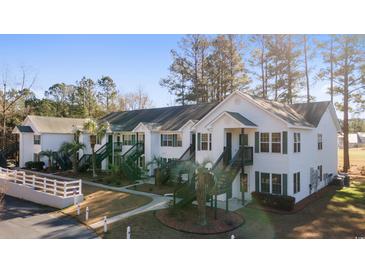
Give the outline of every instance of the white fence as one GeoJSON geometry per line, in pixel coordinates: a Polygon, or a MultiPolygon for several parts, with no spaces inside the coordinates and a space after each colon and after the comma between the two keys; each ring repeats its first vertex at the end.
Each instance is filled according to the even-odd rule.
{"type": "Polygon", "coordinates": [[[37,176],[33,174],[28,174],[24,171],[12,170],[0,167],[0,181],[5,187],[5,193],[9,195],[42,204],[60,208],[67,207],[75,202],[79,202],[83,200],[82,189],[82,184],[81,180],[69,181],[61,181],[45,177],[37,176]]]}

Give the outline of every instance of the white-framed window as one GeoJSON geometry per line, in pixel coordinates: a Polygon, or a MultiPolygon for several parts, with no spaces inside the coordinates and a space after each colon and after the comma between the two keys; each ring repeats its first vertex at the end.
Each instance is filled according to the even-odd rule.
{"type": "Polygon", "coordinates": [[[134,134],[123,134],[123,145],[134,145],[136,142],[136,135],[134,134]]]}
{"type": "Polygon", "coordinates": [[[282,183],[281,174],[272,174],[272,181],[271,179],[272,185],[272,194],[282,195],[282,183]]]}
{"type": "Polygon", "coordinates": [[[298,193],[299,191],[300,193],[300,172],[297,172],[293,174],[293,184],[294,194],[298,193]]]}
{"type": "Polygon", "coordinates": [[[198,133],[198,150],[202,150],[206,151],[208,150],[212,150],[212,137],[211,133],[198,133]]]}
{"type": "Polygon", "coordinates": [[[271,152],[274,153],[281,153],[281,134],[280,132],[278,133],[272,133],[271,136],[271,152]]]}
{"type": "Polygon", "coordinates": [[[297,153],[301,151],[301,137],[300,133],[296,133],[295,131],[294,136],[294,153],[297,153]]]}
{"type": "Polygon", "coordinates": [[[161,134],[161,146],[164,147],[181,147],[182,145],[182,135],[180,134],[161,134]]]}
{"type": "Polygon", "coordinates": [[[323,149],[323,145],[322,134],[318,134],[317,137],[318,146],[318,150],[322,150],[323,149]]]}
{"type": "Polygon", "coordinates": [[[270,173],[261,173],[261,192],[266,193],[270,193],[270,173]]]}
{"type": "Polygon", "coordinates": [[[41,143],[41,135],[34,135],[34,144],[36,145],[40,145],[41,143]]]}
{"type": "Polygon", "coordinates": [[[270,142],[270,134],[268,133],[260,133],[260,152],[269,152],[270,142]]]}

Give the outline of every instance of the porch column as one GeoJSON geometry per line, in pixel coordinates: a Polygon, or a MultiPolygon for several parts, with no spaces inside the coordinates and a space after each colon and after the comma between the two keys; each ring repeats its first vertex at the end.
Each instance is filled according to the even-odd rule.
{"type": "MultiPolygon", "coordinates": [[[[243,179],[245,170],[244,165],[244,128],[241,128],[241,139],[242,137],[241,144],[241,150],[242,148],[241,155],[242,153],[241,158],[242,156],[241,172],[240,180],[241,182],[241,175],[243,179]]],[[[242,199],[242,205],[244,205],[245,200],[244,189],[242,184],[242,193],[241,191],[242,199]]],[[[243,184],[242,183],[242,182],[239,183],[243,184]]]]}

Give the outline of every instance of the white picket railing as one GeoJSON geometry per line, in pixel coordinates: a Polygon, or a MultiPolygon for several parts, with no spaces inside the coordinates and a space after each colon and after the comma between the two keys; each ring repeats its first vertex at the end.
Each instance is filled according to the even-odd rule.
{"type": "Polygon", "coordinates": [[[82,185],[81,180],[67,181],[61,181],[44,177],[40,177],[33,174],[28,174],[24,171],[12,170],[0,167],[0,177],[6,178],[11,182],[28,186],[33,188],[34,190],[42,192],[64,198],[71,197],[77,195],[82,194],[82,185]]]}

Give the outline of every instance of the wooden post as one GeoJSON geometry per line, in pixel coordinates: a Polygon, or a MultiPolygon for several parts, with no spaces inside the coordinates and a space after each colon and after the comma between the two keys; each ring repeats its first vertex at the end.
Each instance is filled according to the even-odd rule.
{"type": "Polygon", "coordinates": [[[82,192],[82,181],[80,178],[79,183],[79,193],[81,196],[82,192]]]}
{"type": "Polygon", "coordinates": [[[46,192],[46,179],[44,176],[43,181],[43,185],[44,183],[43,187],[43,191],[46,192]]]}
{"type": "Polygon", "coordinates": [[[107,222],[107,218],[108,217],[104,216],[104,233],[107,233],[108,229],[107,222]]]}
{"type": "Polygon", "coordinates": [[[81,215],[80,214],[80,206],[81,205],[77,204],[77,216],[81,215]]]}
{"type": "Polygon", "coordinates": [[[54,194],[56,197],[57,193],[57,180],[54,180],[54,194]]]}
{"type": "Polygon", "coordinates": [[[127,228],[127,239],[131,239],[131,228],[129,225],[127,228]]]}
{"type": "Polygon", "coordinates": [[[35,187],[35,175],[33,175],[32,178],[32,184],[34,190],[35,187]]]}
{"type": "Polygon", "coordinates": [[[64,194],[63,195],[65,199],[66,197],[66,182],[63,182],[63,190],[64,194]]]}
{"type": "Polygon", "coordinates": [[[87,221],[89,218],[89,207],[86,207],[85,220],[87,221]]]}
{"type": "Polygon", "coordinates": [[[25,172],[23,172],[23,184],[25,184],[25,172]]]}

